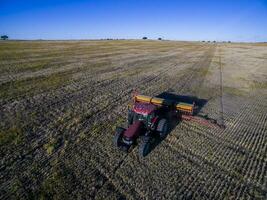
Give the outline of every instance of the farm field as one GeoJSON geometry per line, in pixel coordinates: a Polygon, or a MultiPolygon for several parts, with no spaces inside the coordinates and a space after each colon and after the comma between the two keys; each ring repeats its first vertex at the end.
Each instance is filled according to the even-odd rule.
{"type": "Polygon", "coordinates": [[[214,43],[159,41],[117,40],[119,41],[4,41],[0,43],[0,199],[184,199],[267,199],[267,44],[214,43]],[[200,109],[200,114],[205,115],[225,125],[225,129],[213,128],[187,121],[179,122],[163,141],[156,146],[145,159],[138,156],[138,146],[126,154],[116,149],[113,144],[114,131],[117,125],[126,125],[127,106],[131,100],[131,94],[135,90],[144,95],[156,96],[164,92],[192,96],[206,100],[206,104],[200,109]]]}

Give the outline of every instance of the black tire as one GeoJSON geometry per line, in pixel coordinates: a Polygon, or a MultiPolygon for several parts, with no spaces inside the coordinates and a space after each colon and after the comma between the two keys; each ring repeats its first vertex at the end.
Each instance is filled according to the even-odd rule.
{"type": "Polygon", "coordinates": [[[151,138],[149,137],[144,137],[142,140],[142,141],[139,148],[139,153],[140,157],[144,157],[148,155],[151,149],[150,150],[151,146],[151,138]]]}
{"type": "Polygon", "coordinates": [[[169,129],[169,126],[167,120],[163,118],[163,119],[160,120],[157,127],[157,131],[159,134],[160,138],[162,138],[162,139],[166,137],[168,133],[169,129]]]}
{"type": "Polygon", "coordinates": [[[114,144],[116,147],[120,147],[121,143],[121,138],[122,140],[123,132],[126,130],[124,128],[118,127],[117,126],[116,131],[114,138],[114,144]]]}
{"type": "Polygon", "coordinates": [[[133,122],[139,121],[138,120],[138,114],[134,113],[133,118],[133,122]]]}
{"type": "Polygon", "coordinates": [[[129,110],[128,115],[128,126],[132,125],[133,124],[134,116],[135,113],[133,111],[129,110]]]}

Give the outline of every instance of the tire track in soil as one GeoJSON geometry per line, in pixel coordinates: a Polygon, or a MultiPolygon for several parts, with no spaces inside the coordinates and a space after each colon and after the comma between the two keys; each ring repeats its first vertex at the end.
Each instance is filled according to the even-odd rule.
{"type": "Polygon", "coordinates": [[[220,115],[220,120],[219,124],[223,126],[225,126],[224,119],[224,113],[223,98],[223,69],[221,59],[222,55],[221,54],[221,49],[219,46],[219,58],[220,74],[220,78],[219,76],[220,84],[220,106],[221,112],[220,110],[221,117],[220,115]]]}

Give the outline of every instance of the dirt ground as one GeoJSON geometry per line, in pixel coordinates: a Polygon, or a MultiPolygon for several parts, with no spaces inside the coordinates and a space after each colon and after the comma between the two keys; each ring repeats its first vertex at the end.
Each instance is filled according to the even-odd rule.
{"type": "Polygon", "coordinates": [[[16,41],[0,42],[0,199],[185,199],[267,199],[267,44],[218,44],[190,42],[155,41],[128,41],[123,41],[16,41]],[[139,158],[137,146],[127,154],[116,149],[113,144],[114,131],[117,125],[125,125],[126,120],[127,106],[131,100],[131,93],[135,90],[146,95],[156,96],[164,92],[180,95],[194,96],[206,100],[199,114],[207,116],[225,125],[225,129],[214,128],[187,121],[179,122],[165,139],[160,143],[144,158],[139,158]]]}

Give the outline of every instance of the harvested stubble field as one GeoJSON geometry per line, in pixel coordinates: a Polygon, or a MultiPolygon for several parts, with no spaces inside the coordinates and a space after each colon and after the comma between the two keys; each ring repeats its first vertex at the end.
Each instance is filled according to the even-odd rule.
{"type": "Polygon", "coordinates": [[[214,44],[162,41],[28,41],[0,42],[0,178],[0,199],[149,199],[266,199],[267,187],[267,44],[214,44]],[[136,89],[142,94],[154,96],[167,91],[179,95],[191,95],[208,100],[200,112],[226,125],[226,129],[211,128],[187,121],[179,123],[166,138],[144,159],[139,158],[136,147],[128,155],[116,149],[112,141],[116,125],[124,124],[126,120],[127,106],[131,99],[131,92],[136,89]]]}

